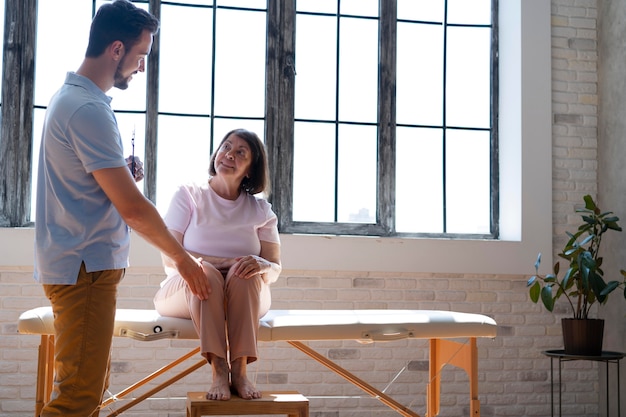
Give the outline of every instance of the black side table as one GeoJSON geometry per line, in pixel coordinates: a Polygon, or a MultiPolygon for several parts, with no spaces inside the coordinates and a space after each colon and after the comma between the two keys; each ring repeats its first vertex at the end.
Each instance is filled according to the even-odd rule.
{"type": "MultiPolygon", "coordinates": [[[[600,356],[571,355],[565,353],[562,348],[557,350],[549,350],[541,352],[550,358],[551,362],[551,416],[554,417],[554,378],[553,363],[554,359],[558,359],[558,363],[559,367],[558,372],[559,402],[559,416],[561,416],[561,398],[562,394],[561,385],[561,364],[568,361],[583,360],[601,362],[606,363],[606,383],[608,389],[609,383],[609,363],[616,363],[617,373],[617,405],[618,417],[620,417],[621,410],[620,397],[620,380],[619,361],[624,358],[626,354],[621,352],[602,351],[600,356]]],[[[607,398],[606,403],[607,413],[607,417],[609,417],[609,391],[607,388],[607,398]]]]}

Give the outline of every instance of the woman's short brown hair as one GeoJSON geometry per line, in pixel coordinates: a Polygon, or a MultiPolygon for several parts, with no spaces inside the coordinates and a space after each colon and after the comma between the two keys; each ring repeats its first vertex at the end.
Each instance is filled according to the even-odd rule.
{"type": "Polygon", "coordinates": [[[216,155],[224,142],[232,135],[236,136],[246,141],[250,148],[252,155],[249,176],[244,178],[241,183],[241,188],[248,193],[253,195],[263,192],[265,196],[269,196],[271,190],[269,176],[267,156],[264,144],[260,139],[256,133],[241,128],[232,130],[226,134],[211,157],[209,169],[209,174],[212,176],[216,175],[215,164],[216,155]]]}

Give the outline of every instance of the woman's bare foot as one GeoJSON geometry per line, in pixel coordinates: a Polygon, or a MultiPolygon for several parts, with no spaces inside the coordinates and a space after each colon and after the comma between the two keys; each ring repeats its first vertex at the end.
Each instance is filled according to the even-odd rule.
{"type": "Polygon", "coordinates": [[[206,396],[207,399],[214,400],[229,400],[231,396],[229,380],[229,367],[225,358],[221,358],[209,353],[209,359],[211,363],[213,372],[212,384],[206,396]]]}
{"type": "Polygon", "coordinates": [[[261,392],[248,380],[246,372],[247,358],[243,357],[244,358],[239,358],[232,362],[231,379],[232,387],[242,399],[252,399],[261,398],[261,392]]]}

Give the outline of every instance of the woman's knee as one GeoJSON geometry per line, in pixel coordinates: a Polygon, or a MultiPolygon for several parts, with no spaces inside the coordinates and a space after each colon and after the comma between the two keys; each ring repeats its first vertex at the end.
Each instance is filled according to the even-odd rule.
{"type": "Polygon", "coordinates": [[[241,278],[233,274],[231,269],[227,275],[226,280],[226,286],[231,292],[234,291],[239,293],[243,292],[248,293],[253,293],[260,294],[263,285],[263,281],[261,275],[256,275],[253,277],[246,279],[241,278]]]}
{"type": "Polygon", "coordinates": [[[211,264],[205,261],[202,261],[202,267],[206,277],[212,285],[219,284],[223,285],[224,279],[222,273],[211,264]]]}

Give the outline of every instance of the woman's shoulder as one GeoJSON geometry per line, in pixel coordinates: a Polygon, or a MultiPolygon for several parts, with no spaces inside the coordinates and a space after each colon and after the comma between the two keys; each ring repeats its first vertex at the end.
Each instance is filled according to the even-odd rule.
{"type": "Polygon", "coordinates": [[[180,190],[184,190],[189,193],[199,193],[206,192],[208,189],[208,183],[194,181],[190,181],[180,184],[179,183],[178,189],[180,190]]]}
{"type": "Polygon", "coordinates": [[[195,182],[191,182],[182,183],[177,186],[176,194],[180,196],[183,195],[193,200],[197,200],[208,192],[208,185],[200,182],[195,182]]]}
{"type": "Polygon", "coordinates": [[[258,195],[254,195],[246,194],[248,201],[256,207],[258,211],[263,213],[267,216],[270,215],[274,215],[271,204],[268,200],[263,197],[258,195]]]}

